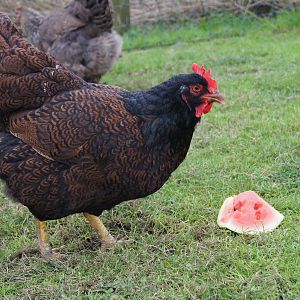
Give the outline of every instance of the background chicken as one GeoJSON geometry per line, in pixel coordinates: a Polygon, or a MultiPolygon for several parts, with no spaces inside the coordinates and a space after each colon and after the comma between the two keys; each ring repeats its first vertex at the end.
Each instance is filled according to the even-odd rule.
{"type": "Polygon", "coordinates": [[[39,243],[41,254],[52,258],[53,254],[48,242],[43,221],[60,218],[76,213],[83,213],[96,230],[103,246],[109,246],[116,243],[97,216],[121,202],[146,196],[158,190],[185,158],[191,141],[195,126],[200,121],[202,114],[208,113],[212,107],[213,102],[222,102],[223,98],[218,92],[216,81],[210,77],[210,72],[194,63],[193,68],[195,73],[178,75],[150,89],[130,92],[115,86],[88,83],[59,65],[53,58],[35,48],[22,37],[6,15],[0,14],[0,90],[1,94],[0,107],[3,128],[0,134],[0,175],[7,185],[8,191],[13,198],[27,207],[37,219],[39,243]]]}
{"type": "Polygon", "coordinates": [[[79,76],[87,81],[94,82],[98,82],[102,75],[109,71],[121,55],[122,45],[122,37],[112,30],[113,22],[113,8],[110,0],[73,0],[69,5],[64,8],[54,10],[47,16],[31,8],[19,7],[16,12],[17,16],[17,22],[31,42],[40,49],[47,52],[55,57],[59,62],[79,76]]]}

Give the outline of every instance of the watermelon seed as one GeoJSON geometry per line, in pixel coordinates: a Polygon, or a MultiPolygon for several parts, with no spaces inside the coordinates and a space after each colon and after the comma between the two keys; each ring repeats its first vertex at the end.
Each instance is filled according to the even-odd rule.
{"type": "Polygon", "coordinates": [[[258,210],[255,214],[256,220],[260,220],[261,218],[261,212],[259,211],[258,210]]]}

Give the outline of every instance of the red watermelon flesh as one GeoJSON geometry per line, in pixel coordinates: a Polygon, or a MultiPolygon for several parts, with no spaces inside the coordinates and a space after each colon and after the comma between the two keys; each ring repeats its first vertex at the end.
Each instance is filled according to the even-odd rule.
{"type": "Polygon", "coordinates": [[[280,224],[284,217],[284,216],[254,192],[252,191],[246,191],[232,197],[227,198],[224,202],[220,210],[217,221],[219,226],[227,228],[238,233],[257,234],[263,232],[269,232],[276,228],[280,224]]]}

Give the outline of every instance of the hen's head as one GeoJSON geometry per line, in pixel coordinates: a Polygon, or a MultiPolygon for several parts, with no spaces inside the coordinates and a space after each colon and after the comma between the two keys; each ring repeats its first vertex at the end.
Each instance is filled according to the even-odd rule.
{"type": "Polygon", "coordinates": [[[192,70],[196,73],[191,75],[189,82],[183,83],[180,87],[179,91],[181,98],[186,104],[189,109],[195,113],[196,118],[200,118],[204,114],[208,113],[211,109],[214,102],[223,103],[224,97],[219,93],[216,81],[210,76],[210,70],[205,70],[204,66],[200,66],[194,63],[192,66],[192,70]]]}

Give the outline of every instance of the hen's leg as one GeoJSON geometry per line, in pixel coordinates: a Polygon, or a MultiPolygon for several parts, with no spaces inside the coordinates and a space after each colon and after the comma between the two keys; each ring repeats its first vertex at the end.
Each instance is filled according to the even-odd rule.
{"type": "Polygon", "coordinates": [[[116,240],[114,238],[108,231],[100,219],[100,218],[94,215],[88,213],[84,213],[85,218],[88,220],[91,225],[96,231],[98,235],[101,242],[101,246],[105,248],[110,248],[117,244],[116,240]]]}
{"type": "Polygon", "coordinates": [[[63,257],[59,253],[55,253],[55,252],[51,247],[49,243],[48,236],[46,229],[46,225],[45,222],[39,221],[41,220],[36,219],[37,229],[39,249],[42,256],[47,259],[54,260],[59,260],[63,257]]]}

